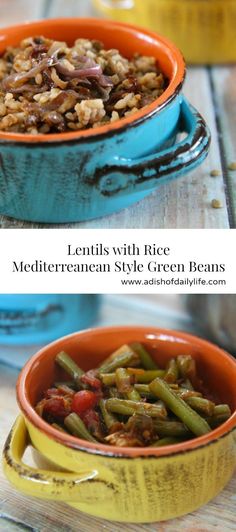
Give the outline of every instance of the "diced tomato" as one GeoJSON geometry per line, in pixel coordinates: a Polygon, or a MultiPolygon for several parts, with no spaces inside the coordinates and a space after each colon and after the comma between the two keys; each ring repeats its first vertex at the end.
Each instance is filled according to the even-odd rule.
{"type": "Polygon", "coordinates": [[[61,395],[61,394],[57,388],[49,388],[45,393],[45,398],[49,398],[55,396],[61,395]]]}
{"type": "Polygon", "coordinates": [[[75,392],[67,387],[62,385],[57,388],[49,388],[44,394],[46,399],[57,396],[64,396],[69,398],[73,396],[75,392]]]}
{"type": "Polygon", "coordinates": [[[96,378],[94,369],[87,372],[80,378],[81,382],[90,386],[93,388],[97,389],[101,389],[102,385],[101,381],[97,378],[96,378]]]}
{"type": "Polygon", "coordinates": [[[80,415],[89,410],[96,406],[98,400],[96,395],[94,392],[87,390],[82,390],[74,394],[72,401],[72,406],[71,404],[72,411],[80,415]]]}
{"type": "Polygon", "coordinates": [[[94,434],[96,434],[98,432],[99,432],[100,425],[100,421],[99,414],[94,410],[88,410],[82,415],[83,421],[88,429],[90,431],[94,434]]]}
{"type": "Polygon", "coordinates": [[[103,392],[100,388],[100,390],[97,390],[94,392],[97,398],[97,404],[103,397],[103,392]]]}
{"type": "Polygon", "coordinates": [[[62,386],[58,386],[57,391],[58,389],[58,394],[61,394],[59,395],[70,397],[70,398],[74,396],[75,392],[75,391],[71,389],[67,386],[65,385],[60,385],[62,386]]]}
{"type": "Polygon", "coordinates": [[[45,403],[43,407],[43,415],[57,417],[55,418],[63,419],[68,415],[71,413],[71,401],[61,396],[55,396],[45,400],[45,403]]]}

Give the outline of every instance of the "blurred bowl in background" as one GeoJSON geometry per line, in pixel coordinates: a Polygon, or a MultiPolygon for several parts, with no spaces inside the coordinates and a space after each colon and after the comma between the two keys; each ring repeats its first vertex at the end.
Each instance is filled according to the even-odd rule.
{"type": "Polygon", "coordinates": [[[236,295],[220,294],[193,294],[186,296],[186,306],[191,315],[200,327],[201,331],[207,335],[211,339],[226,349],[236,354],[236,295]]]}
{"type": "Polygon", "coordinates": [[[100,296],[91,294],[91,295],[44,294],[22,295],[0,295],[0,343],[6,345],[17,345],[44,344],[54,340],[62,336],[88,327],[93,324],[97,317],[99,308],[100,296]]]}
{"type": "Polygon", "coordinates": [[[161,33],[176,43],[183,53],[187,62],[194,63],[215,63],[236,62],[235,31],[236,9],[236,0],[134,0],[93,0],[95,6],[104,14],[116,20],[120,20],[124,22],[134,23],[161,33]]]}

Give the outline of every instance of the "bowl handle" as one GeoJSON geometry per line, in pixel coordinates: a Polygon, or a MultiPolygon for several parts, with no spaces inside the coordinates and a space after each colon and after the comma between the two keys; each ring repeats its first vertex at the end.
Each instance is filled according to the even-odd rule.
{"type": "Polygon", "coordinates": [[[113,158],[114,164],[110,164],[102,168],[99,183],[100,192],[104,195],[111,196],[114,194],[124,193],[125,189],[133,186],[136,191],[152,189],[156,186],[158,181],[166,177],[171,178],[175,178],[193,169],[203,161],[208,153],[211,137],[210,132],[203,118],[195,108],[182,96],[178,133],[182,132],[186,132],[187,136],[169,148],[137,159],[128,159],[120,157],[113,158]]]}
{"type": "Polygon", "coordinates": [[[98,471],[84,471],[80,473],[75,473],[43,470],[34,468],[27,465],[22,462],[22,457],[27,447],[30,443],[28,432],[23,416],[19,416],[16,421],[7,439],[3,452],[3,463],[4,471],[9,481],[18,489],[28,495],[40,498],[60,501],[83,502],[93,501],[94,496],[98,496],[102,499],[101,481],[94,484],[90,481],[98,476],[98,471]],[[92,483],[93,487],[89,487],[92,483]]]}

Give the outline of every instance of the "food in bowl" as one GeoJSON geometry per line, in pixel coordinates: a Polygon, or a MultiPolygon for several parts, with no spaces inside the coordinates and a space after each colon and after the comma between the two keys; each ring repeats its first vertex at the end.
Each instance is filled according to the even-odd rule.
{"type": "Polygon", "coordinates": [[[47,38],[72,43],[80,36],[80,38],[103,41],[106,49],[118,48],[123,56],[131,58],[138,52],[142,56],[155,57],[168,83],[163,93],[153,101],[133,114],[100,126],[62,132],[32,134],[28,133],[0,130],[0,140],[2,163],[0,167],[0,212],[5,215],[30,221],[46,223],[61,223],[83,221],[108,215],[127,207],[143,198],[155,190],[161,183],[187,173],[203,161],[208,152],[210,143],[210,133],[204,120],[182,95],[181,90],[185,75],[185,64],[181,53],[175,46],[163,37],[147,30],[107,20],[75,18],[43,19],[42,20],[0,29],[0,54],[10,47],[15,47],[24,39],[37,35],[43,35],[47,38]],[[187,135],[184,140],[180,140],[178,133],[185,131],[187,135]]]}
{"type": "Polygon", "coordinates": [[[217,404],[217,399],[213,400],[212,393],[198,376],[195,360],[189,355],[180,355],[169,360],[165,368],[158,366],[144,346],[139,342],[128,345],[124,345],[114,352],[97,368],[84,372],[66,352],[60,352],[54,361],[73,379],[68,382],[57,382],[44,392],[44,396],[37,404],[35,408],[38,414],[60,431],[66,431],[78,437],[94,443],[100,442],[121,447],[158,447],[179,443],[208,433],[228,419],[232,415],[228,404],[217,404]]]}
{"type": "Polygon", "coordinates": [[[220,492],[232,477],[235,466],[236,391],[236,360],[214,345],[200,338],[181,332],[151,327],[129,326],[89,329],[60,339],[44,347],[27,362],[19,377],[17,385],[17,398],[21,412],[12,429],[4,447],[4,471],[11,483],[24,494],[45,499],[61,501],[91,515],[116,521],[144,523],[167,520],[192,512],[212,499],[220,492]],[[67,374],[54,362],[59,352],[64,351],[86,372],[93,367],[100,367],[104,360],[121,345],[132,345],[135,341],[142,344],[161,368],[165,367],[170,359],[183,355],[191,355],[196,362],[198,376],[209,390],[216,391],[220,402],[229,404],[232,414],[230,418],[207,434],[174,445],[137,447],[120,447],[99,442],[94,443],[55,428],[36,413],[35,406],[52,383],[68,379],[67,374]],[[38,468],[29,467],[25,462],[24,454],[29,443],[38,452],[34,459],[38,468]]]}
{"type": "Polygon", "coordinates": [[[155,57],[135,54],[129,59],[125,57],[116,49],[106,49],[100,41],[82,38],[77,38],[71,47],[65,42],[60,42],[42,36],[24,38],[18,46],[11,46],[7,48],[0,59],[0,131],[34,134],[42,134],[80,130],[104,125],[134,114],[141,108],[151,103],[163,93],[167,85],[167,79],[159,68],[155,57]]]}

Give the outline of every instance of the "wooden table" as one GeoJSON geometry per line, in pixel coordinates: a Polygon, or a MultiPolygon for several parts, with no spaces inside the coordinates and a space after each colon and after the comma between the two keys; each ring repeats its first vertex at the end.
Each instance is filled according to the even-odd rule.
{"type": "MultiPolygon", "coordinates": [[[[228,168],[230,162],[236,159],[236,67],[223,67],[207,68],[201,67],[189,68],[184,90],[185,94],[204,116],[212,132],[212,142],[210,154],[208,158],[201,167],[174,182],[160,186],[158,190],[142,201],[116,214],[88,222],[67,225],[64,227],[95,228],[222,228],[236,227],[236,172],[230,172],[228,168]],[[214,198],[219,199],[223,205],[221,209],[212,209],[211,202],[214,198]],[[211,169],[220,169],[220,176],[213,178],[210,174],[211,169]]],[[[0,0],[0,25],[4,26],[20,20],[46,17],[65,16],[84,16],[96,14],[89,0],[0,0]]],[[[0,216],[0,227],[4,228],[41,227],[48,227],[44,225],[26,223],[0,216]]]]}
{"type": "MultiPolygon", "coordinates": [[[[112,523],[103,520],[90,517],[60,503],[48,502],[39,499],[27,497],[15,490],[0,472],[0,531],[4,532],[25,531],[30,530],[36,532],[102,532],[179,532],[233,532],[236,528],[235,510],[236,492],[236,475],[218,497],[198,511],[176,520],[148,525],[141,525],[112,523]]],[[[196,332],[194,324],[184,310],[183,301],[180,296],[105,296],[98,321],[98,325],[105,325],[127,323],[137,323],[164,326],[196,332]]],[[[17,376],[17,370],[0,364],[0,447],[1,449],[12,424],[18,412],[18,408],[15,400],[15,383],[17,376]]],[[[0,359],[7,351],[9,362],[17,363],[20,355],[23,356],[24,349],[20,348],[5,348],[0,345],[0,359]]],[[[32,346],[27,349],[28,355],[33,354],[36,348],[32,346]]],[[[30,459],[27,455],[26,459],[30,464],[30,459]]]]}

